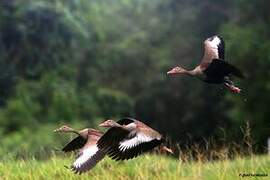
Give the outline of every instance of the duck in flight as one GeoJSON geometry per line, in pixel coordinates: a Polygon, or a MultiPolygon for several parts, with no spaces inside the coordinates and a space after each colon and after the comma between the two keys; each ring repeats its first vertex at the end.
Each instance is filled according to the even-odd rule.
{"type": "Polygon", "coordinates": [[[120,160],[126,160],[131,159],[145,152],[152,150],[156,147],[160,147],[160,149],[169,153],[173,154],[173,151],[169,148],[163,145],[162,145],[165,141],[164,137],[160,133],[141,122],[135,119],[131,118],[123,118],[116,122],[113,120],[107,120],[99,125],[101,127],[109,128],[107,132],[98,140],[97,145],[98,148],[106,152],[108,156],[117,161],[120,160]]]}
{"type": "Polygon", "coordinates": [[[59,128],[55,130],[54,131],[54,132],[63,133],[74,133],[78,135],[78,136],[71,141],[62,148],[62,151],[66,152],[70,152],[74,151],[79,150],[79,152],[76,159],[71,166],[71,170],[75,172],[73,173],[79,174],[83,173],[91,169],[96,166],[96,164],[100,161],[105,157],[106,153],[97,147],[97,142],[103,134],[103,133],[97,130],[90,128],[86,128],[82,130],[78,131],[66,125],[64,125],[59,128]]]}
{"type": "Polygon", "coordinates": [[[240,78],[245,78],[239,69],[225,61],[224,55],[225,51],[225,44],[222,38],[216,35],[206,39],[204,42],[204,54],[200,64],[197,66],[192,70],[187,70],[182,67],[178,66],[174,68],[167,72],[168,75],[181,75],[183,74],[196,77],[200,79],[205,82],[212,84],[222,84],[233,93],[240,93],[241,89],[235,86],[232,80],[231,81],[231,76],[233,75],[240,78]]]}
{"type": "Polygon", "coordinates": [[[79,152],[75,160],[71,166],[71,170],[78,174],[84,173],[90,170],[95,167],[97,163],[103,159],[107,154],[113,159],[118,160],[126,160],[131,159],[139,155],[144,152],[154,149],[156,146],[160,152],[165,152],[173,154],[173,151],[169,148],[163,145],[164,139],[159,133],[141,122],[131,118],[124,118],[116,122],[112,120],[108,120],[100,124],[100,127],[105,127],[110,129],[104,134],[97,130],[90,128],[86,128],[79,131],[72,128],[66,125],[64,125],[53,131],[59,133],[74,133],[78,136],[72,140],[62,148],[62,152],[70,152],[78,150],[79,152]]]}

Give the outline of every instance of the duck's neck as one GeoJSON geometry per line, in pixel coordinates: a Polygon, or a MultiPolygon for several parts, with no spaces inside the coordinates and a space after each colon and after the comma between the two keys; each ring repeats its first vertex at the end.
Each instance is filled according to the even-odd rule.
{"type": "Polygon", "coordinates": [[[80,135],[80,132],[76,130],[71,128],[68,132],[78,134],[76,135],[80,135]]]}
{"type": "Polygon", "coordinates": [[[186,74],[190,76],[198,76],[203,74],[201,68],[198,66],[192,70],[186,70],[185,73],[186,74]]]}
{"type": "Polygon", "coordinates": [[[113,124],[113,127],[118,127],[128,131],[131,131],[136,128],[136,124],[135,123],[131,123],[127,125],[121,125],[116,122],[113,124]]]}
{"type": "Polygon", "coordinates": [[[113,122],[112,128],[113,127],[117,127],[122,128],[124,127],[116,122],[113,122]]]}

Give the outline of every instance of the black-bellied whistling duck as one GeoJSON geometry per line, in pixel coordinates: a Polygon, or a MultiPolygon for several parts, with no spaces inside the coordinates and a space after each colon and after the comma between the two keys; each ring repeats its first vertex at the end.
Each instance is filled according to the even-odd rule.
{"type": "Polygon", "coordinates": [[[84,129],[80,131],[75,130],[65,125],[53,131],[55,132],[70,133],[70,132],[75,133],[79,135],[66,145],[65,146],[62,150],[65,152],[74,151],[78,149],[80,150],[76,159],[71,166],[71,170],[72,170],[76,173],[80,174],[89,170],[93,168],[99,161],[103,159],[106,154],[103,150],[100,150],[97,146],[97,142],[103,134],[103,133],[97,130],[89,128],[84,129]]]}
{"type": "Polygon", "coordinates": [[[200,64],[192,70],[187,70],[179,66],[174,68],[166,73],[170,75],[184,74],[197,77],[202,80],[208,83],[216,84],[220,84],[223,83],[231,92],[236,93],[240,93],[241,89],[235,86],[229,76],[234,75],[241,78],[244,78],[243,74],[235,67],[224,60],[225,44],[222,38],[217,36],[212,36],[204,41],[204,55],[202,59],[200,64]]]}
{"type": "MultiPolygon", "coordinates": [[[[97,144],[100,149],[104,149],[111,158],[117,160],[125,160],[133,158],[145,152],[153,149],[158,146],[162,145],[164,139],[161,134],[151,128],[143,123],[139,121],[132,118],[124,118],[116,122],[112,120],[108,120],[104,122],[98,126],[108,128],[110,129],[98,140],[97,144]]],[[[168,152],[172,153],[171,149],[167,148],[163,148],[169,151],[168,152]]]]}

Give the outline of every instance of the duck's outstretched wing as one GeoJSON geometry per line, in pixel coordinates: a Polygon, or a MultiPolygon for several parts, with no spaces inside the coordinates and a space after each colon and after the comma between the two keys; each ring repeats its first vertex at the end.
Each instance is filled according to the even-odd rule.
{"type": "Polygon", "coordinates": [[[79,136],[75,138],[67,144],[62,148],[62,151],[67,152],[74,151],[83,147],[87,141],[88,140],[82,137],[83,136],[79,136]]]}
{"type": "Polygon", "coordinates": [[[109,151],[110,151],[110,149],[118,145],[120,141],[121,141],[126,138],[129,134],[130,132],[122,128],[116,127],[112,127],[102,136],[100,138],[97,143],[98,148],[103,149],[109,151]]]}
{"type": "Polygon", "coordinates": [[[106,154],[106,152],[98,148],[96,144],[92,145],[88,145],[82,149],[77,158],[74,162],[71,167],[71,170],[79,174],[83,173],[95,167],[98,162],[103,159],[106,154]]]}
{"type": "Polygon", "coordinates": [[[200,67],[204,70],[211,64],[214,59],[216,59],[223,60],[224,62],[225,56],[225,45],[224,41],[221,37],[217,36],[212,36],[204,41],[204,54],[202,60],[200,64],[200,67]]]}
{"type": "Polygon", "coordinates": [[[232,65],[226,62],[219,59],[214,59],[212,62],[204,71],[205,74],[210,77],[213,76],[218,77],[222,77],[227,76],[231,74],[236,76],[240,78],[244,78],[244,76],[241,71],[232,65]]]}
{"type": "Polygon", "coordinates": [[[151,150],[162,143],[162,139],[157,139],[153,137],[150,137],[144,134],[140,133],[137,134],[131,138],[127,138],[120,141],[118,145],[111,148],[108,154],[112,159],[119,160],[126,160],[134,158],[143,153],[151,150]]]}

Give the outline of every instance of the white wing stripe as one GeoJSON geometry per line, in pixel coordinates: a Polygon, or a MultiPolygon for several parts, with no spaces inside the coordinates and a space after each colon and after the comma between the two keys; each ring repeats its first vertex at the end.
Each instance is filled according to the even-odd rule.
{"type": "Polygon", "coordinates": [[[81,155],[77,158],[73,164],[73,167],[77,169],[78,168],[80,168],[83,164],[87,162],[87,160],[91,158],[91,157],[97,153],[98,149],[99,148],[95,145],[96,146],[92,146],[83,150],[81,155]]]}
{"type": "Polygon", "coordinates": [[[119,146],[119,150],[123,151],[127,151],[125,150],[130,149],[140,144],[145,142],[149,142],[153,140],[154,138],[147,136],[141,133],[138,133],[136,136],[130,139],[121,141],[119,144],[120,144],[119,146]]]}
{"type": "Polygon", "coordinates": [[[222,42],[221,41],[216,35],[211,42],[210,40],[209,42],[210,46],[215,49],[218,49],[218,45],[222,42]]]}

